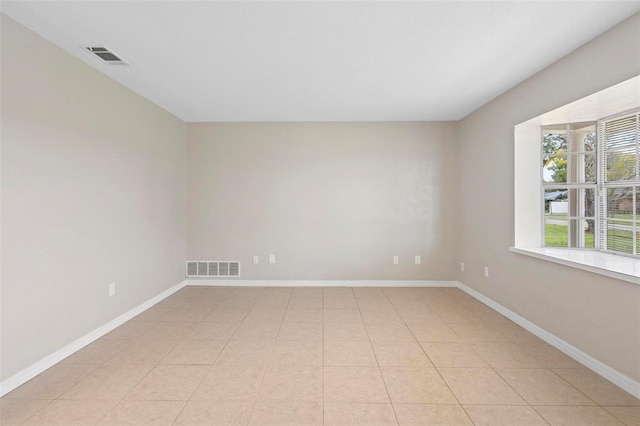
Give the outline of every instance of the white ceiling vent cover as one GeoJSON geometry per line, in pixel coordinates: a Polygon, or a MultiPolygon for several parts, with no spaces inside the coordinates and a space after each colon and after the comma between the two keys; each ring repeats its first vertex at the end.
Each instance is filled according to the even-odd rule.
{"type": "Polygon", "coordinates": [[[221,277],[240,277],[240,261],[186,261],[186,276],[196,278],[221,277]]]}
{"type": "Polygon", "coordinates": [[[92,53],[99,58],[104,62],[111,65],[129,65],[125,61],[118,56],[109,49],[105,47],[101,46],[94,46],[92,47],[86,47],[86,51],[87,50],[92,53]]]}

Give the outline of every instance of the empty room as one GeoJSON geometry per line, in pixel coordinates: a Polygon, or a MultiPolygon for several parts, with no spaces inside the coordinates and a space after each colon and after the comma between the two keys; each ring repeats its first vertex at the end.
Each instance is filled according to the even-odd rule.
{"type": "Polygon", "coordinates": [[[640,425],[640,2],[631,1],[1,1],[0,108],[0,425],[640,425]]]}

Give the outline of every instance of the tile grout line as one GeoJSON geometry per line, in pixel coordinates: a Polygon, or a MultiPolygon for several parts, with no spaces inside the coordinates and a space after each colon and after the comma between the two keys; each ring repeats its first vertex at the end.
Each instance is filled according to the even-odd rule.
{"type": "MultiPolygon", "coordinates": [[[[255,397],[248,416],[247,425],[250,423],[255,407],[260,389],[262,387],[262,383],[266,374],[266,366],[264,366],[264,371],[262,372],[262,376],[260,381],[260,385],[258,387],[258,392],[255,397]]],[[[262,290],[254,302],[251,306],[247,311],[247,312],[241,321],[239,326],[229,338],[229,343],[233,338],[233,337],[244,321],[251,310],[255,306],[259,299],[262,294],[264,293],[265,287],[262,287],[262,290]]],[[[236,290],[240,287],[235,287],[236,290]]]]}
{"type": "MultiPolygon", "coordinates": [[[[384,387],[387,394],[388,399],[397,424],[400,425],[396,411],[390,396],[386,382],[382,373],[382,370],[379,364],[378,358],[372,343],[369,331],[364,320],[358,299],[355,294],[353,288],[350,288],[356,303],[356,305],[366,333],[368,338],[370,347],[376,361],[377,368],[384,387]]],[[[387,296],[381,291],[384,296],[388,300],[387,296]]]]}
{"type": "MultiPolygon", "coordinates": [[[[471,344],[473,342],[466,342],[467,346],[482,359],[495,374],[517,395],[526,403],[526,406],[533,410],[544,422],[549,423],[526,399],[506,380],[500,375],[496,368],[495,368],[488,362],[475,350],[471,344]]],[[[457,301],[455,297],[451,297],[456,303],[464,307],[464,306],[457,301]]],[[[510,337],[504,336],[509,342],[513,343],[510,337]]],[[[489,404],[468,404],[471,405],[491,405],[489,404]]],[[[496,330],[495,330],[498,334],[503,335],[496,330]]],[[[463,405],[462,408],[467,412],[463,405]]],[[[501,404],[495,404],[498,405],[503,405],[501,404]]]]}
{"type": "MultiPolygon", "coordinates": [[[[417,343],[421,350],[433,366],[434,369],[453,397],[457,401],[458,405],[463,411],[467,417],[471,422],[474,426],[476,424],[465,408],[460,401],[440,372],[438,368],[428,355],[425,350],[419,342],[415,335],[409,326],[398,312],[394,304],[391,303],[393,307],[396,311],[407,328],[417,343]]],[[[431,309],[426,302],[421,301],[427,309],[431,309]]],[[[439,318],[440,318],[436,312],[433,313],[439,318]]],[[[446,321],[442,320],[444,324],[447,324],[446,321]]],[[[454,334],[458,334],[453,330],[452,330],[454,334]]],[[[444,294],[448,297],[450,296],[444,294]]]]}
{"type": "MultiPolygon", "coordinates": [[[[199,382],[194,388],[189,397],[185,402],[181,409],[176,416],[171,425],[175,425],[177,421],[180,416],[184,411],[189,402],[191,402],[193,396],[201,385],[210,372],[213,368],[216,362],[228,344],[231,340],[231,338],[239,326],[238,326],[225,342],[223,346],[218,353],[218,354],[209,367],[199,382]]],[[[227,299],[230,296],[228,296],[219,300],[217,304],[215,304],[211,310],[198,324],[206,323],[205,319],[213,312],[217,306],[221,304],[223,300],[227,299]]],[[[244,319],[249,311],[248,310],[240,321],[240,324],[244,319]]],[[[163,358],[163,360],[172,353],[171,352],[163,358]]],[[[183,339],[184,342],[189,339],[183,339]]],[[[189,365],[187,364],[180,364],[183,365],[189,365]]],[[[193,329],[197,328],[197,326],[193,329]]]]}
{"type": "MultiPolygon", "coordinates": [[[[256,396],[253,403],[249,417],[248,424],[250,424],[257,404],[259,395],[262,388],[267,371],[269,369],[270,365],[271,358],[273,357],[273,353],[278,342],[278,339],[282,325],[284,322],[284,318],[289,307],[293,292],[293,287],[291,293],[288,300],[287,306],[280,322],[280,326],[276,335],[274,346],[271,351],[265,364],[263,368],[264,368],[256,396]]],[[[267,287],[263,287],[262,291],[251,308],[252,309],[265,291],[267,287]]],[[[276,288],[289,288],[287,287],[273,287],[276,288]]]]}

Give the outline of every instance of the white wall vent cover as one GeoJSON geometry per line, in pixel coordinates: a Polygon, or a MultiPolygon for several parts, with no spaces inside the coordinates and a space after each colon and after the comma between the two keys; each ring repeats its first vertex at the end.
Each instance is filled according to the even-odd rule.
{"type": "Polygon", "coordinates": [[[186,261],[186,276],[189,277],[240,277],[240,261],[186,261]]]}
{"type": "Polygon", "coordinates": [[[111,65],[129,65],[125,61],[115,54],[112,51],[105,47],[99,46],[95,46],[93,47],[86,47],[86,51],[87,50],[92,53],[99,58],[104,62],[111,65]]]}

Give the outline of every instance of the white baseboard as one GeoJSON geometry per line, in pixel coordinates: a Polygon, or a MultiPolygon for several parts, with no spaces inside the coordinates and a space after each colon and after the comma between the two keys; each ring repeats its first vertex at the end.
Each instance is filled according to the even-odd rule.
{"type": "Polygon", "coordinates": [[[0,383],[0,396],[4,395],[33,378],[62,360],[116,328],[132,318],[156,304],[182,288],[186,285],[186,280],[170,288],[103,325],[33,364],[0,383]]]}
{"type": "Polygon", "coordinates": [[[401,280],[256,280],[212,279],[190,279],[186,281],[188,286],[217,286],[264,287],[457,287],[458,283],[455,281],[435,281],[421,280],[423,281],[401,280]]]}
{"type": "Polygon", "coordinates": [[[621,373],[589,355],[565,341],[514,312],[458,281],[457,285],[461,290],[508,318],[538,337],[611,382],[636,397],[640,399],[640,382],[637,381],[621,373]]]}

